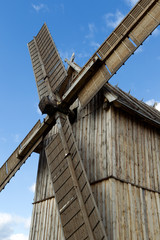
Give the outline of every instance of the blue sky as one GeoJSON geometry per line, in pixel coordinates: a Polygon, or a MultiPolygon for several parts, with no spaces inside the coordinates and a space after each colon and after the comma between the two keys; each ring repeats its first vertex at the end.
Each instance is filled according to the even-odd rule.
{"type": "MultiPolygon", "coordinates": [[[[122,18],[128,13],[131,8],[137,1],[135,0],[115,0],[109,1],[103,0],[99,1],[95,0],[68,1],[52,0],[17,0],[13,1],[5,0],[1,0],[0,15],[0,81],[1,85],[0,104],[1,115],[0,122],[0,165],[2,165],[36,122],[39,118],[43,119],[38,110],[38,96],[29,53],[27,48],[27,44],[40,29],[44,22],[46,22],[62,58],[70,58],[74,51],[76,56],[75,60],[81,67],[89,59],[99,46],[113,30],[122,18]]],[[[29,227],[34,194],[33,189],[36,179],[38,160],[38,154],[32,154],[32,155],[0,194],[0,239],[7,240],[24,240],[28,239],[29,227]]],[[[127,92],[131,89],[131,94],[139,99],[152,104],[156,101],[160,110],[160,94],[159,96],[160,83],[159,79],[160,73],[160,27],[155,31],[127,62],[109,82],[114,85],[119,84],[117,85],[127,92]]]]}

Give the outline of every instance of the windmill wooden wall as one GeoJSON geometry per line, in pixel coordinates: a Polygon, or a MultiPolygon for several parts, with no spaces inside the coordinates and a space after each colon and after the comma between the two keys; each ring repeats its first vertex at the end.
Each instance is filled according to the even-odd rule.
{"type": "MultiPolygon", "coordinates": [[[[160,233],[160,133],[159,129],[148,123],[143,121],[135,114],[131,114],[126,112],[120,108],[116,108],[112,105],[107,109],[104,104],[104,96],[101,91],[81,112],[78,107],[77,114],[77,119],[73,126],[73,130],[89,181],[107,233],[108,239],[159,239],[160,233]]],[[[42,152],[40,159],[37,181],[36,193],[33,208],[33,212],[30,239],[58,239],[56,240],[64,239],[60,220],[57,209],[52,186],[44,153],[42,152]]],[[[54,133],[54,129],[50,135],[54,133]]]]}
{"type": "Polygon", "coordinates": [[[116,108],[112,106],[106,110],[103,109],[103,96],[99,94],[93,100],[82,112],[80,118],[74,126],[74,131],[78,144],[87,174],[91,184],[97,204],[107,232],[108,239],[159,239],[160,233],[160,130],[142,121],[135,115],[131,115],[121,109],[116,108]]]}
{"type": "MultiPolygon", "coordinates": [[[[65,240],[60,220],[56,202],[54,194],[54,192],[51,179],[49,172],[47,161],[45,154],[44,148],[43,148],[40,155],[39,162],[37,177],[36,188],[33,206],[32,217],[31,225],[30,230],[29,240],[33,240],[46,239],[46,240],[53,239],[58,240],[63,239],[65,240]]],[[[53,136],[56,131],[56,127],[54,127],[49,133],[43,142],[44,146],[48,145],[53,136]]]]}

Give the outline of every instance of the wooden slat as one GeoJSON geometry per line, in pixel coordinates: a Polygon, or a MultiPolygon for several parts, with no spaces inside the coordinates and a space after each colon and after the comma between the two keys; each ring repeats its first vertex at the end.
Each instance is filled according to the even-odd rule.
{"type": "Polygon", "coordinates": [[[109,80],[110,76],[110,74],[106,68],[104,64],[94,75],[89,81],[83,88],[80,92],[78,96],[79,99],[81,104],[81,107],[83,107],[92,99],[95,94],[95,92],[98,92],[104,84],[105,82],[109,80]]]}
{"type": "Polygon", "coordinates": [[[80,157],[76,146],[71,127],[69,121],[67,117],[61,114],[57,113],[57,124],[59,132],[50,144],[46,149],[46,154],[49,167],[55,192],[64,233],[66,239],[75,239],[76,235],[80,239],[95,239],[99,240],[103,239],[107,239],[105,232],[93,195],[80,157]]]}
{"type": "Polygon", "coordinates": [[[66,71],[63,65],[63,64],[56,47],[51,36],[47,27],[45,23],[35,38],[28,45],[32,62],[35,77],[39,96],[40,100],[43,96],[46,96],[53,92],[55,92],[57,88],[63,81],[67,75],[66,71]],[[45,79],[45,90],[40,89],[38,82],[44,79],[45,79]],[[60,67],[56,72],[57,67],[57,62],[59,62],[60,67]],[[54,73],[55,71],[54,77],[50,76],[53,69],[54,73]],[[60,69],[61,71],[61,75],[57,74],[57,71],[59,72],[60,69]]]}
{"type": "Polygon", "coordinates": [[[127,37],[132,30],[137,27],[137,25],[143,21],[151,10],[155,8],[158,9],[157,0],[140,0],[129,13],[124,19],[112,33],[104,42],[99,48],[97,51],[98,55],[100,55],[103,60],[107,58],[108,54],[110,54],[111,51],[114,51],[115,46],[121,42],[124,38],[125,36],[127,37]]]}
{"type": "MultiPolygon", "coordinates": [[[[39,96],[40,100],[45,94],[47,91],[47,95],[49,95],[49,91],[47,88],[43,95],[40,88],[39,87],[38,82],[41,80],[45,81],[44,80],[44,79],[46,76],[45,70],[44,69],[42,65],[42,60],[38,51],[38,48],[37,48],[35,39],[31,41],[28,45],[29,49],[32,62],[33,70],[34,70],[34,74],[36,81],[36,82],[37,87],[39,96]],[[31,49],[31,45],[32,47],[32,52],[31,49]],[[34,55],[33,52],[33,48],[34,50],[34,55]]],[[[47,87],[46,83],[43,84],[45,84],[45,88],[47,87]]]]}
{"type": "MultiPolygon", "coordinates": [[[[132,40],[138,45],[140,45],[152,32],[159,24],[159,23],[158,19],[152,17],[152,9],[140,22],[136,27],[136,28],[133,29],[129,35],[132,40]]],[[[160,7],[159,9],[159,15],[160,13],[160,7]]],[[[158,10],[158,8],[155,9],[158,10]]]]}
{"type": "MultiPolygon", "coordinates": [[[[56,64],[57,61],[59,61],[62,69],[63,69],[63,79],[60,79],[60,81],[58,76],[53,80],[57,82],[58,80],[58,85],[62,84],[61,83],[61,81],[63,81],[67,74],[61,59],[59,55],[58,51],[47,27],[45,23],[44,26],[42,28],[42,32],[41,34],[41,29],[37,36],[39,37],[37,38],[41,38],[41,41],[38,42],[38,48],[39,48],[43,63],[46,70],[46,74],[49,75],[50,71],[53,69],[56,64]],[[51,54],[54,50],[54,55],[46,62],[47,57],[51,54]],[[58,59],[56,61],[56,63],[54,59],[58,59]],[[41,37],[42,34],[42,38],[41,37]]],[[[56,90],[53,86],[52,89],[53,93],[56,90]]],[[[49,81],[50,83],[50,79],[49,77],[49,81]]]]}
{"type": "Polygon", "coordinates": [[[116,72],[120,66],[124,63],[133,52],[136,48],[127,37],[117,48],[113,53],[112,55],[107,58],[106,62],[105,62],[109,69],[112,74],[116,72]]]}

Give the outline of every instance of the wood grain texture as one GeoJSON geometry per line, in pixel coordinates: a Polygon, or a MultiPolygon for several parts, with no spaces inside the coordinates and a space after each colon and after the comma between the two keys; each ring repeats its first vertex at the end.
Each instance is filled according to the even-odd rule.
{"type": "Polygon", "coordinates": [[[57,120],[57,124],[59,132],[48,146],[46,150],[47,159],[51,175],[52,181],[54,187],[55,195],[57,200],[59,211],[64,233],[66,239],[86,239],[107,239],[105,233],[99,214],[97,207],[95,203],[85,171],[79,155],[68,118],[64,115],[58,114],[57,120]]]}
{"type": "Polygon", "coordinates": [[[110,178],[109,180],[105,180],[99,183],[92,185],[93,192],[99,209],[104,223],[108,239],[116,240],[139,239],[154,239],[158,240],[160,235],[160,214],[159,210],[160,200],[160,194],[145,190],[126,183],[110,178]]]}
{"type": "Polygon", "coordinates": [[[32,216],[30,232],[29,236],[29,240],[37,240],[41,239],[50,240],[52,239],[57,240],[65,240],[61,224],[57,207],[55,198],[53,198],[34,204],[33,207],[32,216]]]}
{"type": "Polygon", "coordinates": [[[35,38],[29,43],[28,44],[30,54],[35,77],[39,96],[40,100],[41,98],[42,100],[43,96],[47,96],[53,92],[55,92],[64,80],[67,75],[67,74],[54,42],[48,29],[46,25],[47,24],[44,24],[35,38]],[[42,81],[42,85],[38,83],[42,81]]]}
{"type": "Polygon", "coordinates": [[[139,186],[157,191],[160,191],[160,181],[159,177],[160,165],[160,151],[159,147],[160,143],[160,136],[157,128],[147,123],[142,121],[134,115],[132,115],[121,109],[112,106],[106,111],[102,110],[102,106],[104,99],[101,91],[84,109],[79,112],[77,122],[73,124],[73,132],[75,136],[85,169],[90,182],[100,181],[101,179],[113,176],[117,178],[139,186]]]}
{"type": "MultiPolygon", "coordinates": [[[[158,239],[159,232],[160,212],[160,138],[159,128],[143,121],[145,117],[141,118],[135,113],[131,114],[121,108],[115,107],[113,102],[107,110],[103,109],[104,96],[101,90],[84,109],[77,109],[77,120],[72,126],[73,132],[86,174],[92,189],[93,195],[106,231],[108,239],[158,239]]],[[[53,217],[50,211],[51,206],[45,207],[48,198],[54,197],[54,192],[50,174],[46,163],[40,163],[38,173],[33,218],[31,227],[32,229],[32,235],[37,237],[37,232],[41,225],[43,230],[38,237],[45,236],[46,231],[50,232],[59,240],[58,229],[62,227],[60,220],[58,207],[63,214],[65,226],[67,226],[66,212],[70,219],[74,218],[74,214],[79,214],[78,207],[73,207],[71,213],[66,211],[68,207],[76,202],[76,193],[71,178],[68,178],[68,191],[66,191],[63,178],[60,182],[57,180],[69,173],[65,173],[67,165],[57,159],[55,154],[51,154],[57,145],[58,149],[57,154],[64,149],[59,146],[60,139],[57,138],[56,143],[50,148],[49,153],[55,159],[52,176],[54,181],[58,181],[57,195],[56,200],[59,206],[55,205],[54,209],[57,217],[53,222],[53,217]],[[48,229],[44,228],[45,224],[43,219],[45,211],[48,224],[48,229]],[[44,211],[42,215],[39,210],[44,211]],[[64,185],[60,188],[61,183],[64,185]]],[[[95,217],[92,213],[93,205],[89,203],[90,197],[88,190],[83,177],[83,172],[76,155],[76,150],[72,141],[68,126],[64,123],[63,127],[67,141],[67,145],[72,156],[75,156],[74,162],[74,168],[79,182],[82,195],[88,213],[92,218],[93,229],[96,223],[95,217]]],[[[58,130],[55,126],[45,139],[44,147],[50,143],[55,137],[58,130]]],[[[144,105],[144,111],[147,111],[158,119],[158,112],[144,105]]],[[[74,225],[79,227],[80,234],[84,234],[84,225],[74,225]]],[[[42,154],[40,162],[45,158],[42,154]]],[[[46,239],[50,239],[48,234],[46,239]]],[[[78,107],[78,103],[74,106],[78,107]]]]}

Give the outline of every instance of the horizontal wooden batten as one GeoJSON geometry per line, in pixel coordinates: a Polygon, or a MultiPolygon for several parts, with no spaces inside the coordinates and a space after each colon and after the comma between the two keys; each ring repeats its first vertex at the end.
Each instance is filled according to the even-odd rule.
{"type": "Polygon", "coordinates": [[[93,186],[100,183],[104,181],[108,181],[110,179],[116,180],[123,183],[129,184],[135,187],[140,188],[144,190],[150,191],[151,192],[160,194],[160,191],[158,191],[148,188],[144,187],[140,185],[133,184],[132,182],[127,181],[123,179],[118,178],[112,175],[110,176],[109,176],[105,178],[103,178],[97,181],[91,182],[90,183],[91,187],[93,184],[93,186]]]}

